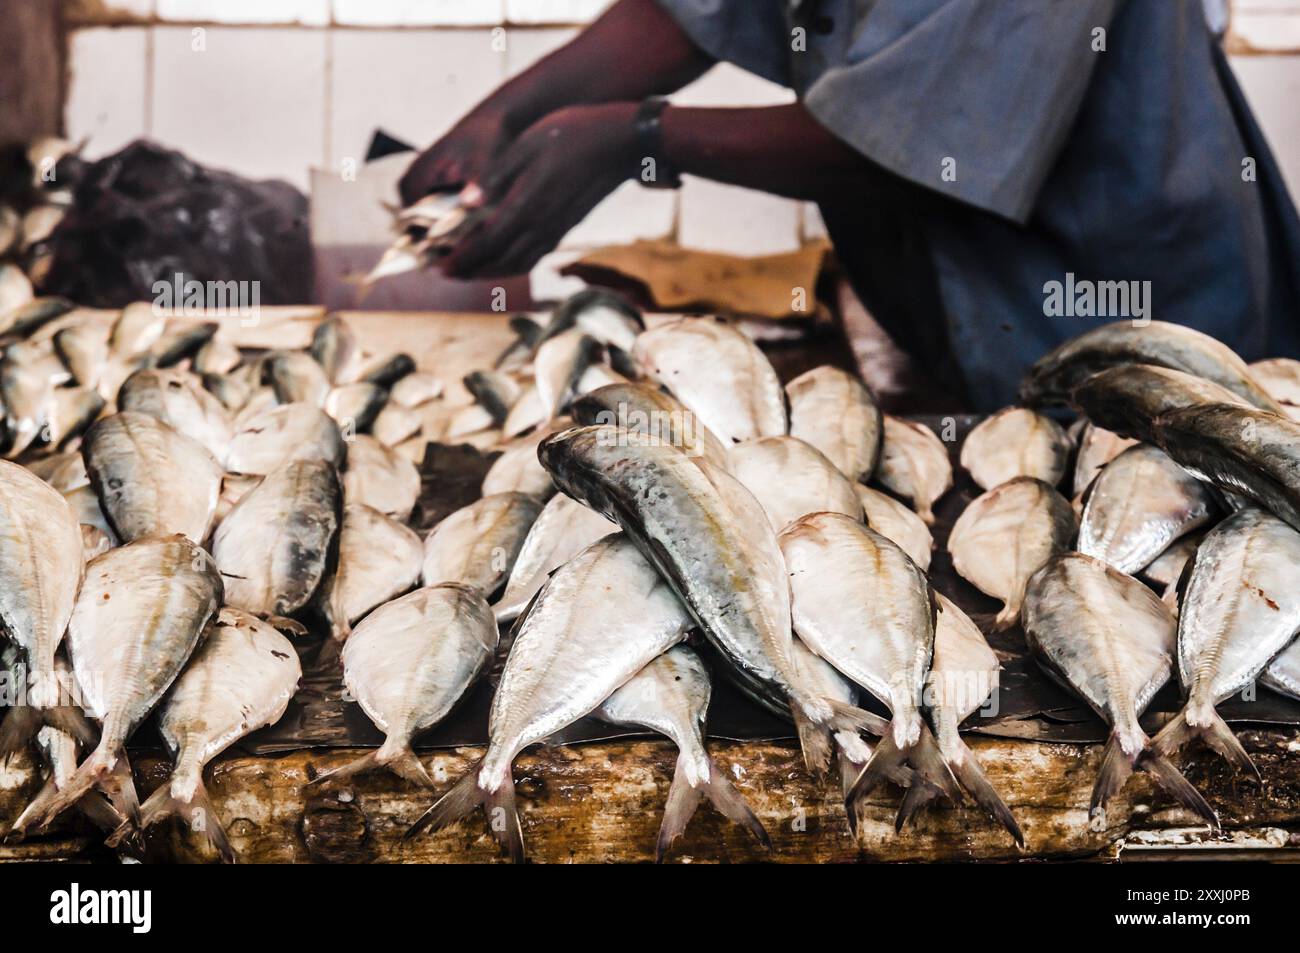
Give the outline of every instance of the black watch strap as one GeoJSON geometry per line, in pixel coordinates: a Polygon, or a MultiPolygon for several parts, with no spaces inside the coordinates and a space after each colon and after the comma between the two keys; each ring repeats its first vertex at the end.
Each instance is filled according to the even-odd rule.
{"type": "Polygon", "coordinates": [[[649,188],[671,189],[681,186],[680,176],[667,160],[663,153],[662,115],[668,104],[668,100],[662,97],[649,97],[641,103],[635,118],[635,131],[640,157],[634,174],[637,181],[649,188]]]}

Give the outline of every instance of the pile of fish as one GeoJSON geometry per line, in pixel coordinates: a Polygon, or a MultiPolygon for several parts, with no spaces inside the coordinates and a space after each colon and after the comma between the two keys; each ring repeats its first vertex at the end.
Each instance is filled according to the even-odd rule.
{"type": "MultiPolygon", "coordinates": [[[[2,659],[31,690],[0,724],[0,751],[32,744],[50,769],[46,785],[14,824],[16,834],[38,829],[74,805],[125,851],[166,817],[188,819],[225,860],[234,855],[203,788],[203,767],[229,745],[282,715],[300,678],[299,651],[332,668],[386,739],[373,753],[311,781],[322,786],[383,767],[416,785],[440,789],[412,745],[497,669],[484,758],[434,800],[407,836],[453,824],[483,806],[491,833],[515,860],[525,855],[511,766],[519,753],[590,716],[667,736],[680,750],[656,849],[662,859],[703,799],[767,844],[763,823],[707,751],[704,728],[715,677],[792,723],[810,774],[837,772],[851,829],[864,824],[866,799],[887,783],[899,789],[898,829],[936,800],[973,801],[1023,847],[1025,835],[959,729],[998,689],[999,660],[977,625],[929,579],[935,505],[954,484],[948,448],[930,428],[885,414],[853,374],[820,366],[783,385],[763,353],[736,326],[712,317],[647,322],[612,293],[589,289],[560,304],[543,323],[521,315],[499,360],[464,377],[472,403],[451,403],[408,356],[362,355],[350,328],[336,316],[321,323],[308,350],[241,354],[204,325],[173,325],[143,305],[104,319],[52,301],[9,322],[0,382],[11,462],[0,461],[0,612],[9,641],[2,659]],[[470,441],[497,454],[477,498],[421,536],[409,525],[421,485],[411,458],[426,440],[470,441]],[[125,757],[130,735],[154,711],[175,766],[171,780],[140,805],[125,757]]],[[[989,417],[968,435],[959,459],[983,493],[966,508],[947,541],[957,572],[1004,605],[995,626],[1020,626],[1047,671],[1079,694],[1112,728],[1092,804],[1095,819],[1132,770],[1148,771],[1181,803],[1214,825],[1215,813],[1169,760],[1190,739],[1201,738],[1240,767],[1251,763],[1214,706],[1254,680],[1300,695],[1300,585],[1300,426],[1285,415],[1286,396],[1300,394],[1300,367],[1273,362],[1259,378],[1220,345],[1177,326],[1103,327],[1046,356],[1026,381],[1023,405],[989,417]],[[1152,740],[1137,719],[1176,666],[1188,703],[1152,740]],[[1035,407],[1067,401],[1086,415],[1068,431],[1035,407]]]]}
{"type": "Polygon", "coordinates": [[[27,173],[5,181],[0,199],[0,314],[28,303],[35,297],[34,286],[41,285],[49,271],[52,260],[50,240],[72,203],[72,190],[68,180],[76,178],[73,166],[79,164],[80,146],[55,137],[41,137],[21,146],[9,147],[22,152],[21,160],[15,157],[14,165],[27,173]]]}

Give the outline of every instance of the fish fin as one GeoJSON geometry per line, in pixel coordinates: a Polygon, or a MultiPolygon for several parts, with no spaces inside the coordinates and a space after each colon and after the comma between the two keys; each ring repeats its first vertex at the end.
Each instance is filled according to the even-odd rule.
{"type": "Polygon", "coordinates": [[[994,621],[994,627],[996,631],[1004,631],[1013,627],[1018,623],[1021,609],[1019,599],[1013,599],[1007,601],[1004,606],[997,614],[994,621]]]}
{"type": "Polygon", "coordinates": [[[1252,774],[1257,781],[1263,783],[1259,771],[1230,728],[1213,708],[1208,708],[1200,714],[1208,720],[1208,724],[1193,726],[1189,724],[1187,708],[1182,711],[1162,729],[1149,744],[1149,748],[1162,757],[1170,757],[1194,738],[1199,738],[1233,765],[1235,770],[1252,774]]]}
{"type": "Polygon", "coordinates": [[[1105,803],[1121,789],[1133,770],[1134,766],[1133,760],[1126,755],[1121,746],[1118,733],[1112,732],[1103,750],[1102,761],[1093,788],[1089,809],[1090,822],[1094,830],[1103,829],[1105,821],[1105,803]]]}
{"type": "Polygon", "coordinates": [[[435,784],[409,743],[386,741],[383,746],[334,770],[318,775],[307,786],[317,785],[329,781],[340,780],[385,767],[397,776],[429,789],[435,789],[435,784]]]}
{"type": "Polygon", "coordinates": [[[522,834],[516,809],[513,779],[509,776],[496,792],[489,792],[478,786],[482,760],[476,763],[416,821],[406,833],[403,839],[410,839],[425,830],[436,831],[463,818],[481,804],[488,816],[489,826],[497,840],[507,851],[513,861],[520,862],[525,858],[522,834]]]}
{"type": "Polygon", "coordinates": [[[772,850],[772,844],[767,831],[737,788],[731,782],[723,770],[710,757],[709,761],[710,775],[704,785],[704,794],[717,810],[731,821],[749,830],[765,849],[772,850]]]}
{"type": "Polygon", "coordinates": [[[931,505],[914,500],[914,510],[923,522],[928,526],[934,526],[936,522],[936,518],[933,512],[931,505]]]}
{"type": "Polygon", "coordinates": [[[309,634],[308,628],[299,621],[283,616],[268,613],[262,615],[263,620],[282,633],[291,638],[302,638],[309,634]]]}
{"type": "Polygon", "coordinates": [[[791,705],[791,711],[807,771],[815,778],[822,778],[829,768],[832,752],[831,729],[814,722],[799,704],[791,705]]]}
{"type": "MultiPolygon", "coordinates": [[[[237,857],[200,778],[189,798],[172,795],[170,782],[163,784],[145,801],[140,811],[140,829],[144,830],[170,817],[176,817],[191,830],[202,833],[208,843],[219,855],[223,863],[232,864],[237,863],[237,857]]],[[[124,825],[108,839],[109,846],[115,846],[121,835],[129,831],[129,825],[124,825]]]]}
{"type": "Polygon", "coordinates": [[[107,798],[92,791],[87,794],[77,805],[78,810],[92,823],[103,831],[112,834],[122,828],[127,828],[123,835],[124,838],[134,831],[129,819],[122,815],[107,798]]]}
{"type": "Polygon", "coordinates": [[[963,742],[963,750],[961,758],[947,760],[948,766],[963,789],[970,794],[973,800],[1008,831],[1018,846],[1023,849],[1025,845],[1023,833],[1009,808],[988,779],[975,755],[963,742]]]}
{"type": "Polygon", "coordinates": [[[942,797],[943,793],[940,789],[925,781],[914,777],[912,782],[907,788],[895,820],[895,832],[901,832],[908,822],[928,804],[942,797]]]}
{"type": "Polygon", "coordinates": [[[344,645],[344,640],[332,634],[323,641],[318,650],[312,664],[317,672],[336,671],[341,665],[342,650],[344,645]]]}
{"type": "MultiPolygon", "coordinates": [[[[849,795],[855,781],[865,768],[866,762],[859,762],[850,757],[841,745],[838,756],[841,785],[841,791],[847,806],[849,795]]],[[[861,807],[859,803],[847,811],[848,821],[851,835],[856,839],[860,820],[861,807]]]]}
{"type": "Polygon", "coordinates": [[[12,755],[29,744],[43,726],[47,725],[70,735],[84,745],[93,747],[98,740],[98,735],[83,713],[73,706],[57,706],[41,707],[21,705],[12,707],[9,713],[0,724],[0,762],[7,764],[12,755]]]}
{"type": "Polygon", "coordinates": [[[99,788],[106,796],[116,811],[132,824],[138,826],[140,819],[140,805],[133,775],[125,750],[118,758],[108,775],[99,782],[99,788]]]}
{"type": "MultiPolygon", "coordinates": [[[[898,746],[892,730],[885,731],[870,760],[855,780],[846,798],[846,809],[852,812],[865,797],[885,780],[901,781],[909,764],[915,772],[910,786],[927,783],[953,800],[961,802],[960,790],[943,760],[928,726],[922,725],[920,737],[916,743],[903,747],[898,746]]],[[[907,818],[900,814],[899,825],[907,818]]]]}
{"type": "Polygon", "coordinates": [[[909,753],[906,763],[913,768],[915,775],[913,784],[928,783],[957,804],[964,801],[962,791],[939,748],[936,740],[929,726],[923,720],[919,740],[909,753]]]}
{"type": "Polygon", "coordinates": [[[704,793],[701,788],[690,783],[687,778],[684,766],[684,756],[679,755],[670,787],[656,846],[656,863],[662,863],[670,846],[684,831],[703,798],[704,793]]]}
{"type": "Polygon", "coordinates": [[[828,698],[824,700],[831,706],[833,714],[829,724],[837,731],[865,732],[881,737],[888,731],[889,721],[881,716],[841,701],[828,698]]]}
{"type": "Polygon", "coordinates": [[[21,835],[32,829],[43,828],[64,811],[75,804],[113,770],[116,756],[100,747],[96,749],[77,769],[61,789],[56,787],[52,780],[47,783],[14,823],[11,832],[21,835]]]}
{"type": "Polygon", "coordinates": [[[1188,809],[1204,820],[1214,832],[1221,831],[1221,825],[1217,814],[1200,793],[1177,769],[1168,759],[1148,747],[1139,754],[1136,765],[1141,770],[1152,775],[1163,789],[1188,809]]]}

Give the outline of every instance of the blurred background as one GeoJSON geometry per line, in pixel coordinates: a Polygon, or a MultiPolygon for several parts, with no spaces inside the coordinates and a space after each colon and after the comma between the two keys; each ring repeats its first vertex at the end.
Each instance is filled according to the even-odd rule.
{"type": "MultiPolygon", "coordinates": [[[[80,147],[83,159],[100,159],[143,137],[205,166],[254,180],[281,179],[310,198],[308,225],[314,257],[313,298],[333,308],[356,304],[355,279],[391,239],[390,216],[380,202],[395,200],[393,185],[410,155],[365,162],[376,131],[420,148],[433,141],[487,92],[570,38],[608,4],[604,0],[0,0],[0,61],[10,64],[0,76],[0,142],[29,141],[53,133],[80,147]]],[[[688,177],[681,191],[649,191],[629,182],[598,207],[529,278],[509,282],[512,309],[556,297],[575,287],[575,280],[560,278],[558,267],[595,248],[654,239],[698,251],[754,257],[794,252],[824,235],[813,206],[688,177]]],[[[1295,194],[1300,185],[1300,0],[1235,0],[1227,42],[1233,63],[1295,194]]],[[[487,309],[493,285],[444,281],[426,272],[378,287],[364,303],[371,308],[487,309]]],[[[679,102],[701,105],[762,105],[785,102],[791,93],[726,64],[675,96],[679,102]]]]}

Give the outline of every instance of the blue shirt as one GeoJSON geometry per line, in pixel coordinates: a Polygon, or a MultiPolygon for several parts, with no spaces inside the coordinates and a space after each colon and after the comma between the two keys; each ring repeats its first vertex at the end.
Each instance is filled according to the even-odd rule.
{"type": "Polygon", "coordinates": [[[869,309],[897,340],[978,410],[1013,403],[1019,378],[1048,349],[1099,324],[1126,318],[1166,320],[1193,326],[1222,340],[1248,360],[1300,354],[1300,222],[1277,167],[1197,0],[658,0],[703,51],[791,88],[820,123],[873,162],[936,198],[905,210],[828,203],[822,209],[837,249],[869,309]]]}

